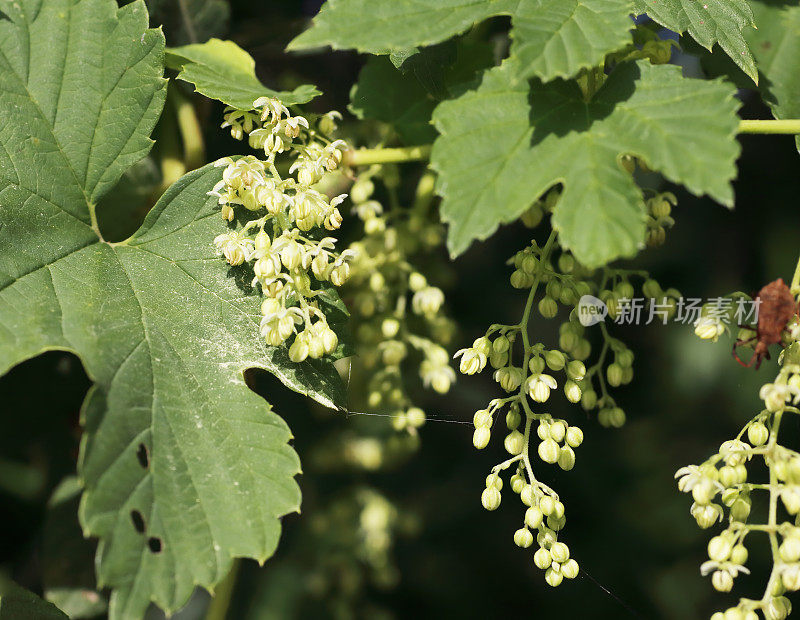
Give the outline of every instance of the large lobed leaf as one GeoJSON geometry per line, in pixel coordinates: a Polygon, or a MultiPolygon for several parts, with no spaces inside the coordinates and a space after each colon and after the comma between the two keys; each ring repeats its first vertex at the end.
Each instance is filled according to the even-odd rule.
{"type": "Polygon", "coordinates": [[[43,600],[31,592],[10,581],[3,577],[0,581],[0,620],[67,620],[68,616],[51,603],[43,600]]]}
{"type": "Polygon", "coordinates": [[[197,584],[211,589],[226,573],[234,556],[264,560],[274,551],[280,532],[279,516],[298,509],[300,496],[294,477],[300,470],[287,425],[244,384],[243,371],[250,366],[268,369],[290,387],[332,407],[341,403],[343,387],[330,363],[290,364],[285,349],[267,347],[258,336],[259,298],[215,255],[211,240],[224,228],[209,190],[220,177],[221,169],[208,166],[185,176],[166,192],[133,238],[116,245],[98,239],[95,204],[151,146],[149,135],[163,107],[166,86],[163,77],[164,38],[158,30],[147,30],[147,12],[141,0],[119,8],[113,0],[0,0],[0,84],[0,314],[0,372],[48,349],[64,349],[79,355],[94,385],[86,399],[79,475],[84,488],[80,517],[85,534],[99,537],[97,572],[99,584],[112,588],[110,618],[140,618],[151,601],[171,612],[182,605],[197,584]]]}
{"type": "Polygon", "coordinates": [[[625,45],[630,39],[628,32],[632,25],[629,15],[632,11],[631,0],[488,0],[481,2],[470,0],[328,0],[314,19],[311,27],[292,41],[287,49],[304,49],[327,46],[339,49],[351,48],[374,54],[388,54],[440,42],[467,30],[478,22],[497,15],[510,15],[512,19],[512,55],[518,58],[515,68],[521,78],[536,76],[544,80],[575,75],[581,68],[600,64],[606,54],[625,45]]]}
{"type": "Polygon", "coordinates": [[[237,108],[246,110],[252,108],[254,100],[262,96],[277,97],[287,105],[306,103],[321,93],[312,85],[302,85],[290,92],[279,92],[268,88],[259,81],[255,74],[255,62],[251,56],[232,41],[211,38],[206,43],[185,45],[168,49],[167,65],[179,71],[177,78],[193,84],[197,92],[237,108]]]}
{"type": "Polygon", "coordinates": [[[394,63],[402,59],[374,56],[369,58],[362,69],[357,82],[351,90],[349,109],[360,119],[371,118],[390,124],[395,128],[401,140],[407,144],[419,144],[433,141],[437,134],[430,121],[433,111],[440,100],[461,94],[476,82],[476,74],[493,65],[493,50],[491,45],[465,40],[447,42],[439,46],[418,50],[409,56],[405,56],[397,68],[394,63]]]}
{"type": "Polygon", "coordinates": [[[756,23],[748,0],[635,0],[637,13],[645,13],[655,21],[667,28],[679,33],[688,32],[693,39],[709,50],[717,43],[730,57],[754,82],[758,84],[758,73],[754,59],[743,33],[745,27],[754,27],[756,23]]]}
{"type": "Polygon", "coordinates": [[[573,251],[577,259],[590,266],[601,265],[617,257],[631,255],[642,245],[645,229],[645,213],[641,195],[630,175],[616,162],[621,154],[634,154],[675,182],[682,183],[695,194],[706,193],[729,207],[734,199],[729,181],[735,176],[737,110],[731,89],[721,83],[684,79],[676,66],[653,66],[645,62],[622,64],[615,69],[595,96],[587,103],[575,82],[535,83],[531,88],[514,80],[514,70],[506,63],[486,73],[480,88],[438,106],[433,120],[441,135],[434,144],[430,165],[438,171],[438,193],[443,197],[442,216],[449,223],[448,246],[453,256],[463,252],[474,239],[486,239],[501,223],[513,221],[537,198],[556,183],[565,186],[552,218],[563,246],[573,251]]]}
{"type": "MultiPolygon", "coordinates": [[[[758,29],[747,33],[746,38],[756,58],[761,79],[759,87],[774,116],[779,119],[790,119],[800,117],[800,38],[800,6],[766,4],[758,2],[752,4],[758,29]]],[[[800,151],[800,137],[797,137],[797,144],[800,151]]]]}

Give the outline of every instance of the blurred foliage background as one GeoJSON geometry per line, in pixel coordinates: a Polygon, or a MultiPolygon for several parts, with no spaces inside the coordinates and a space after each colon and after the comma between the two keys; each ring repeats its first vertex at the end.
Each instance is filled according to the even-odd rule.
{"type": "MultiPolygon", "coordinates": [[[[701,461],[759,410],[758,387],[773,376],[774,361],[756,371],[739,367],[730,357],[730,341],[701,342],[687,325],[613,327],[636,354],[634,382],[616,393],[629,421],[621,430],[605,429],[562,398],[553,399],[552,413],[582,427],[586,438],[571,473],[540,465],[541,478],[558,490],[567,508],[566,541],[584,569],[578,579],[550,589],[532,562],[532,550],[520,550],[511,540],[524,514],[516,501],[505,501],[494,515],[482,510],[479,497],[489,468],[504,457],[500,440],[481,453],[473,449],[469,425],[431,420],[422,428],[419,448],[402,458],[368,456],[342,457],[342,436],[392,437],[387,420],[320,410],[264,373],[251,373],[247,380],[289,422],[302,463],[303,514],[285,517],[283,538],[275,556],[263,566],[243,561],[235,583],[228,618],[499,618],[504,616],[583,618],[700,618],[735,602],[732,595],[717,594],[699,573],[708,537],[688,514],[690,499],[678,493],[672,474],[682,465],[701,461]]],[[[74,481],[80,434],[79,409],[90,383],[76,357],[53,351],[19,366],[0,379],[0,405],[4,422],[0,440],[0,569],[25,586],[61,602],[71,595],[76,617],[102,617],[102,598],[93,593],[92,543],[79,537],[74,481]]],[[[713,297],[739,290],[752,294],[777,276],[790,280],[800,246],[800,162],[792,136],[744,136],[734,212],[666,185],[677,194],[676,224],[663,247],[646,251],[625,266],[648,269],[663,287],[677,287],[685,297],[713,297]]],[[[318,9],[320,1],[149,0],[154,25],[163,24],[169,45],[178,45],[215,36],[231,38],[254,56],[261,81],[278,89],[310,81],[325,93],[311,105],[315,111],[345,110],[363,59],[342,51],[287,57],[282,49],[318,9]]],[[[450,313],[461,327],[453,350],[472,342],[490,323],[518,321],[526,296],[510,287],[505,259],[530,241],[530,231],[516,224],[471,249],[440,275],[450,313]]],[[[166,139],[103,203],[104,226],[122,236],[137,226],[159,184],[158,161],[170,147],[166,139]]],[[[422,401],[429,417],[466,421],[499,392],[488,376],[461,378],[449,395],[422,401]]],[[[208,161],[243,148],[220,129],[221,107],[188,93],[201,119],[208,161]]],[[[740,578],[736,590],[759,596],[769,561],[758,544],[751,545],[753,576],[740,578]]],[[[769,112],[753,91],[741,90],[743,118],[769,118],[769,112]]],[[[346,113],[345,134],[359,146],[382,131],[368,123],[356,126],[346,113]]],[[[200,592],[178,618],[205,617],[210,597],[200,592]]],[[[544,342],[557,343],[556,322],[535,318],[533,328],[544,342]]],[[[410,201],[421,166],[406,165],[400,195],[410,201]]],[[[691,73],[702,70],[696,60],[677,57],[691,73]]],[[[157,134],[170,122],[167,114],[157,134]]]]}

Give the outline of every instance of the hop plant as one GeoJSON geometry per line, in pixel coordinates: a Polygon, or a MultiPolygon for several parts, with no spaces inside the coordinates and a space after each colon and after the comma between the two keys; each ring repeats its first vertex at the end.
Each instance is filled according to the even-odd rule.
{"type": "Polygon", "coordinates": [[[263,97],[254,101],[253,109],[248,111],[227,107],[222,127],[230,127],[233,138],[242,139],[246,134],[251,147],[264,150],[265,161],[250,155],[235,160],[229,157],[218,160],[214,165],[224,167],[222,178],[209,194],[217,197],[223,219],[231,229],[213,239],[216,249],[232,267],[246,265],[253,275],[252,283],[262,292],[260,333],[269,345],[278,346],[291,341],[288,352],[293,363],[332,354],[338,346],[338,338],[319,303],[319,298],[328,284],[341,287],[349,278],[352,250],[336,254],[334,237],[319,235],[317,231],[332,231],[339,228],[342,218],[339,207],[347,196],[343,194],[330,198],[312,187],[339,166],[346,143],[341,140],[330,140],[325,130],[335,129],[336,112],[319,118],[313,130],[306,117],[294,116],[278,99],[263,97]],[[282,153],[294,159],[287,177],[282,177],[275,164],[276,156],[282,153]]]}
{"type": "MultiPolygon", "coordinates": [[[[605,268],[597,272],[584,268],[570,253],[562,251],[554,261],[553,254],[557,247],[553,232],[542,248],[535,241],[507,261],[514,268],[509,280],[513,288],[530,289],[522,320],[516,325],[493,325],[469,347],[456,352],[462,374],[473,375],[491,366],[494,379],[508,396],[492,400],[487,407],[474,413],[473,445],[481,450],[489,444],[496,419],[505,410],[504,448],[512,456],[491,470],[480,500],[487,510],[497,510],[502,500],[502,472],[511,468],[510,486],[526,508],[523,524],[514,534],[515,545],[526,548],[538,543],[533,562],[545,572],[545,581],[553,587],[577,575],[580,568],[558,536],[566,522],[564,505],[555,491],[534,476],[530,445],[537,437],[536,454],[544,463],[557,465],[566,472],[575,466],[577,449],[584,439],[581,429],[542,410],[559,390],[569,403],[581,405],[585,411],[598,410],[597,420],[604,426],[618,427],[625,423],[625,414],[608,390],[632,381],[634,355],[621,341],[611,336],[604,323],[599,324],[603,342],[596,361],[588,369],[585,363],[593,352],[584,326],[579,322],[577,308],[582,295],[596,294],[607,304],[612,317],[618,316],[621,304],[636,294],[630,279],[643,278],[642,289],[654,305],[660,299],[661,312],[673,314],[679,293],[673,289],[666,292],[647,273],[605,268]],[[530,341],[528,327],[537,293],[544,288],[536,306],[539,314],[546,319],[556,318],[562,306],[570,308],[569,317],[560,324],[558,348],[549,348],[543,343],[530,341]]],[[[560,195],[555,189],[531,207],[522,217],[523,224],[535,228],[553,208],[560,195]]]]}
{"type": "Polygon", "coordinates": [[[356,338],[357,354],[351,363],[354,381],[364,382],[365,408],[392,416],[394,429],[415,434],[426,419],[425,413],[410,396],[408,371],[413,359],[421,384],[441,394],[448,392],[455,379],[446,348],[454,333],[454,324],[444,313],[444,292],[429,282],[418,259],[422,252],[435,248],[442,242],[442,228],[431,212],[432,176],[424,175],[420,182],[415,203],[411,208],[402,208],[393,197],[388,211],[374,198],[375,180],[382,178],[386,191],[393,196],[392,173],[376,166],[362,174],[353,186],[351,193],[356,214],[363,224],[364,237],[350,245],[347,251],[351,256],[351,278],[344,290],[358,324],[356,338]]]}
{"type": "Polygon", "coordinates": [[[708,546],[708,560],[701,567],[702,575],[711,575],[712,587],[721,592],[730,592],[738,575],[750,573],[746,566],[749,553],[746,545],[753,534],[766,536],[772,554],[772,569],[761,599],[741,598],[736,606],[714,614],[712,620],[732,618],[756,620],[760,611],[766,620],[780,620],[788,616],[792,607],[785,593],[800,590],[800,454],[780,443],[781,424],[787,415],[800,414],[800,346],[795,341],[781,355],[781,367],[774,381],[763,385],[758,394],[764,406],[742,429],[734,439],[723,442],[718,451],[701,464],[682,467],[676,474],[679,490],[692,495],[693,502],[690,512],[701,528],[708,529],[720,522],[727,524],[725,529],[710,539],[708,546]],[[752,464],[762,459],[768,470],[768,478],[763,481],[751,479],[762,469],[752,464]]]}

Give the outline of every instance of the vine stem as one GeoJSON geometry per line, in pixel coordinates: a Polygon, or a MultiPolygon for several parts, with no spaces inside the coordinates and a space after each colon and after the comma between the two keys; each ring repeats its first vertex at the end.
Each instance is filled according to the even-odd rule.
{"type": "Polygon", "coordinates": [[[378,148],[368,149],[348,150],[344,153],[343,160],[346,165],[351,167],[377,164],[394,163],[400,163],[416,161],[423,161],[429,159],[432,147],[431,145],[416,146],[392,148],[378,148]]]}
{"type": "MultiPolygon", "coordinates": [[[[386,148],[355,149],[347,150],[344,154],[344,163],[350,167],[378,164],[411,162],[429,160],[432,147],[431,144],[413,146],[386,148]]],[[[744,134],[800,134],[800,119],[771,119],[767,120],[740,120],[737,133],[744,134]]]]}
{"type": "Polygon", "coordinates": [[[234,558],[230,571],[223,581],[219,583],[206,613],[205,620],[226,620],[241,562],[241,558],[234,558]]]}
{"type": "Polygon", "coordinates": [[[782,120],[741,120],[739,123],[738,133],[749,134],[800,134],[800,119],[784,119],[782,120]]]}

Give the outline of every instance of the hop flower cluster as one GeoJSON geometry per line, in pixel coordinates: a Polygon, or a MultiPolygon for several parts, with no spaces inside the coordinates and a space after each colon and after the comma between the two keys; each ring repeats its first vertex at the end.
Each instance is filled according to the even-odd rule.
{"type": "Polygon", "coordinates": [[[353,380],[362,381],[367,395],[364,407],[394,416],[392,422],[395,430],[414,433],[426,420],[425,412],[413,403],[409,390],[408,368],[413,362],[423,385],[441,394],[448,392],[455,379],[447,349],[454,332],[454,324],[444,313],[444,292],[428,282],[419,259],[442,242],[442,229],[429,208],[432,195],[432,178],[426,174],[420,182],[415,203],[411,208],[402,208],[393,200],[394,206],[387,211],[373,196],[376,190],[374,180],[382,179],[384,188],[390,195],[393,190],[391,173],[375,166],[360,176],[351,191],[356,213],[364,224],[365,237],[351,244],[347,252],[351,253],[351,278],[345,290],[358,323],[355,335],[358,353],[353,362],[353,380]]]}
{"type": "MultiPolygon", "coordinates": [[[[555,232],[541,248],[535,241],[507,261],[513,269],[509,281],[514,288],[530,290],[522,321],[515,325],[494,324],[468,347],[456,352],[462,374],[474,375],[491,366],[494,379],[508,396],[492,400],[488,407],[474,413],[473,445],[481,450],[490,443],[492,428],[499,412],[505,409],[506,432],[503,445],[511,457],[493,468],[482,496],[483,506],[491,511],[500,505],[502,483],[499,474],[513,465],[517,468],[510,485],[528,508],[525,524],[514,536],[518,546],[529,547],[534,539],[530,529],[538,529],[537,537],[540,547],[533,558],[536,565],[545,570],[547,582],[554,586],[577,574],[578,567],[558,541],[557,533],[564,527],[563,507],[555,492],[535,478],[529,453],[533,427],[539,440],[536,452],[541,461],[570,471],[576,464],[575,450],[583,440],[582,430],[541,410],[550,403],[555,392],[560,391],[569,403],[580,404],[585,411],[597,410],[599,423],[617,428],[625,423],[625,414],[608,390],[629,383],[633,377],[634,352],[609,334],[604,322],[595,328],[595,334],[602,336],[603,342],[595,362],[588,369],[585,363],[592,355],[593,350],[587,329],[579,322],[578,305],[582,295],[596,295],[605,301],[613,318],[619,310],[618,301],[633,298],[635,291],[630,279],[643,278],[642,288],[648,298],[672,300],[663,307],[674,312],[679,293],[671,289],[666,292],[644,272],[605,268],[595,271],[582,266],[569,252],[561,251],[554,261],[555,232]],[[537,294],[543,288],[543,292],[536,305],[539,314],[548,320],[557,317],[564,307],[566,317],[560,325],[558,348],[548,348],[542,342],[530,343],[528,328],[537,294]]],[[[556,188],[527,210],[521,219],[526,226],[535,228],[560,198],[556,188]]]]}
{"type": "Polygon", "coordinates": [[[330,140],[323,129],[333,128],[334,113],[321,117],[313,130],[306,118],[293,115],[278,99],[263,97],[254,101],[254,109],[247,111],[226,107],[223,127],[230,127],[232,136],[240,140],[247,134],[251,147],[265,150],[266,161],[249,155],[238,159],[227,157],[216,162],[215,166],[224,167],[222,178],[209,194],[217,197],[223,219],[231,229],[213,239],[216,249],[232,267],[246,265],[253,273],[253,286],[259,286],[264,297],[261,308],[260,333],[269,345],[279,346],[293,339],[289,348],[290,360],[297,362],[334,353],[338,345],[338,337],[330,326],[320,301],[324,296],[326,285],[341,286],[349,277],[352,252],[335,253],[335,238],[328,236],[319,237],[316,230],[334,231],[341,225],[342,217],[338,207],[346,197],[346,193],[331,198],[311,187],[340,164],[345,143],[341,140],[330,140]],[[280,175],[275,165],[275,156],[285,152],[294,159],[286,179],[280,175]]]}
{"type": "Polygon", "coordinates": [[[791,604],[784,593],[800,590],[800,453],[779,444],[779,433],[784,416],[800,414],[796,406],[800,398],[800,371],[798,345],[794,344],[783,353],[783,365],[775,381],[762,386],[759,395],[765,406],[742,430],[736,438],[724,442],[716,453],[700,465],[683,466],[676,474],[679,490],[691,494],[694,501],[690,511],[701,528],[710,528],[720,521],[727,521],[727,527],[708,542],[708,560],[701,567],[702,575],[711,575],[712,587],[721,592],[730,592],[738,575],[750,573],[746,566],[749,553],[746,545],[751,534],[764,535],[769,539],[773,565],[762,599],[741,598],[736,606],[714,614],[711,620],[757,620],[759,610],[766,620],[781,620],[791,613],[791,604]],[[762,468],[751,466],[752,462],[761,458],[766,465],[770,474],[765,482],[749,480],[751,471],[756,475],[762,468]]]}

